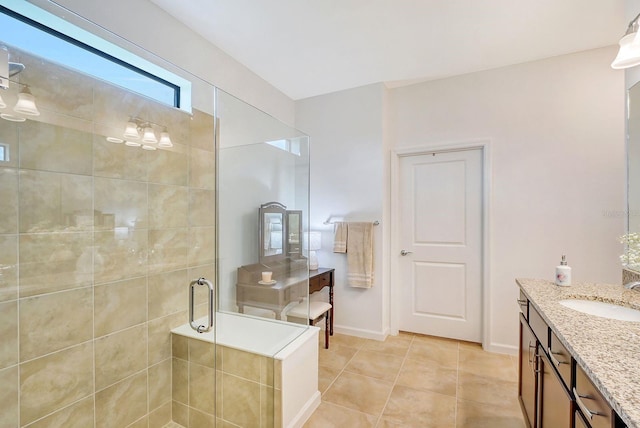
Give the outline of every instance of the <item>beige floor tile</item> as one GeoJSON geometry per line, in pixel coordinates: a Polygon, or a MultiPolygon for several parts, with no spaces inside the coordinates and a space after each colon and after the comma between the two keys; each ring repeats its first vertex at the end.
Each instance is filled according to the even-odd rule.
{"type": "Polygon", "coordinates": [[[319,353],[319,366],[329,367],[342,370],[349,362],[357,352],[357,348],[347,347],[332,343],[329,349],[320,348],[319,353]]]}
{"type": "Polygon", "coordinates": [[[455,397],[458,373],[456,369],[432,363],[427,363],[417,360],[413,360],[407,359],[401,370],[396,384],[422,390],[426,390],[455,397]]]}
{"type": "Polygon", "coordinates": [[[319,366],[319,371],[318,388],[321,393],[324,393],[335,380],[342,370],[334,368],[329,367],[319,366]]]}
{"type": "MultiPolygon", "coordinates": [[[[367,339],[361,338],[342,334],[334,333],[334,335],[330,337],[330,347],[336,345],[358,349],[359,349],[369,340],[367,339]]],[[[322,345],[323,350],[324,348],[324,331],[321,331],[319,335],[319,340],[322,345]]]]}
{"type": "Polygon", "coordinates": [[[383,413],[380,426],[395,426],[429,428],[429,427],[446,428],[455,426],[456,398],[427,391],[423,391],[402,386],[395,386],[383,413]]]}
{"type": "Polygon", "coordinates": [[[412,341],[412,336],[402,335],[397,336],[388,336],[385,341],[381,341],[369,340],[363,344],[362,349],[386,353],[385,354],[398,356],[402,357],[406,356],[412,341]]]}
{"type": "Polygon", "coordinates": [[[516,381],[518,373],[511,356],[503,354],[491,353],[484,351],[480,348],[470,349],[472,348],[461,348],[459,352],[459,370],[471,373],[481,374],[486,377],[490,377],[507,381],[516,381]]]}
{"type": "Polygon", "coordinates": [[[346,427],[353,428],[370,428],[376,427],[377,417],[326,402],[323,402],[304,425],[304,428],[342,428],[346,427]]]}
{"type": "Polygon", "coordinates": [[[456,428],[525,428],[522,413],[519,406],[508,406],[492,405],[488,406],[485,404],[462,400],[458,400],[456,418],[456,428]]]}
{"type": "Polygon", "coordinates": [[[507,381],[477,374],[460,371],[458,379],[458,390],[457,395],[459,399],[494,405],[506,405],[510,406],[517,405],[517,381],[507,381]]]}
{"type": "Polygon", "coordinates": [[[377,416],[381,414],[394,383],[369,377],[347,372],[342,372],[323,396],[323,400],[329,402],[355,410],[372,415],[377,416]]]}
{"type": "Polygon", "coordinates": [[[406,358],[422,361],[429,364],[435,363],[441,366],[456,369],[458,364],[458,349],[457,344],[453,344],[449,342],[437,340],[426,340],[415,337],[412,342],[406,358]]]}
{"type": "Polygon", "coordinates": [[[399,356],[389,355],[379,352],[360,349],[347,365],[344,370],[350,372],[388,381],[394,382],[401,368],[404,358],[399,356]]]}

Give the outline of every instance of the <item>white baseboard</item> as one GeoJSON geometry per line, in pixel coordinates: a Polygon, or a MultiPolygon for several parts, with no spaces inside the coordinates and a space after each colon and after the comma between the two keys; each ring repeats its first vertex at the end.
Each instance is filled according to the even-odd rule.
{"type": "Polygon", "coordinates": [[[302,428],[303,426],[313,413],[317,409],[321,402],[321,393],[317,390],[302,408],[297,415],[293,419],[287,427],[288,428],[302,428]]]}
{"type": "Polygon", "coordinates": [[[383,332],[355,328],[342,326],[334,325],[334,332],[336,333],[348,335],[363,338],[376,340],[380,341],[384,341],[389,334],[389,330],[381,331],[383,332]]]}
{"type": "Polygon", "coordinates": [[[518,355],[519,348],[516,346],[497,343],[492,343],[482,347],[486,351],[496,353],[512,355],[518,355]]]}

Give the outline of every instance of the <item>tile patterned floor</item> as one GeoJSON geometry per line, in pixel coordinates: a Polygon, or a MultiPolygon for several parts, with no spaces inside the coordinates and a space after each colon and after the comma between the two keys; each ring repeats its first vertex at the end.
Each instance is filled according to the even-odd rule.
{"type": "Polygon", "coordinates": [[[390,336],[383,342],[336,334],[330,339],[330,349],[325,351],[321,337],[319,361],[319,388],[322,395],[322,403],[304,426],[308,428],[406,427],[435,428],[523,428],[524,424],[517,398],[517,357],[488,353],[476,344],[406,333],[402,333],[398,336],[390,336]]]}

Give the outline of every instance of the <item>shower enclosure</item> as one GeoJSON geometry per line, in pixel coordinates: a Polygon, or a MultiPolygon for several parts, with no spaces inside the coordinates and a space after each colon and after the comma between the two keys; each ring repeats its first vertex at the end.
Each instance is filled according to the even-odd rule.
{"type": "MultiPolygon", "coordinates": [[[[237,312],[234,305],[232,267],[250,263],[258,245],[250,244],[259,201],[276,197],[308,215],[308,154],[306,137],[190,74],[85,21],[83,29],[186,82],[178,103],[152,89],[122,82],[141,79],[118,76],[116,71],[101,75],[70,65],[58,49],[35,53],[29,45],[0,34],[0,42],[15,72],[22,63],[25,70],[8,77],[7,88],[0,91],[0,273],[0,427],[208,427],[230,423],[236,426],[281,426],[288,417],[280,380],[285,365],[277,354],[309,332],[308,327],[237,312]],[[189,284],[200,277],[215,284],[214,320],[210,343],[170,333],[189,321],[189,284]],[[252,352],[216,343],[225,322],[217,322],[223,312],[270,332],[288,329],[266,352],[252,352]],[[251,166],[241,161],[250,157],[268,167],[269,181],[260,181],[280,193],[272,194],[254,186],[251,166]],[[217,201],[216,169],[226,170],[235,165],[234,178],[220,189],[220,195],[232,195],[233,209],[224,198],[217,201]],[[305,152],[298,155],[287,154],[265,142],[296,140],[305,152]],[[234,156],[217,155],[217,145],[225,147],[232,140],[234,156]],[[265,145],[283,152],[269,158],[259,153],[265,145]],[[235,401],[247,405],[241,409],[230,405],[235,401]]],[[[28,16],[33,6],[24,1],[26,10],[0,9],[3,29],[9,20],[37,29],[37,45],[60,34],[32,23],[28,16]]],[[[207,317],[210,305],[206,287],[197,287],[193,306],[195,318],[207,317]]],[[[249,338],[251,331],[239,330],[234,336],[249,338]]]]}

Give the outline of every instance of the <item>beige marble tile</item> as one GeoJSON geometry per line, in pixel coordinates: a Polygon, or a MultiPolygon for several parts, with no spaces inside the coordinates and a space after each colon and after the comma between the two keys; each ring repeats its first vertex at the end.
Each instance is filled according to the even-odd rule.
{"type": "Polygon", "coordinates": [[[385,341],[368,340],[363,344],[362,349],[380,352],[390,355],[402,357],[406,356],[410,346],[412,338],[405,335],[400,335],[398,336],[388,336],[385,341]]]}
{"type": "Polygon", "coordinates": [[[149,271],[151,274],[165,272],[179,269],[187,267],[187,263],[189,247],[188,238],[188,228],[172,228],[174,229],[149,230],[149,257],[148,261],[149,265],[149,271]]]}
{"type": "Polygon", "coordinates": [[[84,428],[92,426],[94,421],[94,396],[90,396],[50,415],[30,425],[29,428],[84,428]]]}
{"type": "Polygon", "coordinates": [[[212,115],[197,109],[193,109],[192,113],[192,117],[190,121],[190,143],[192,147],[196,147],[204,150],[211,151],[215,151],[214,130],[214,118],[212,115]]]}
{"type": "Polygon", "coordinates": [[[95,210],[101,213],[101,220],[96,219],[96,230],[112,230],[115,228],[126,228],[130,231],[133,229],[146,229],[148,224],[148,208],[147,187],[146,183],[134,181],[97,177],[94,180],[94,188],[95,210]]]}
{"type": "Polygon", "coordinates": [[[174,144],[173,148],[165,150],[157,150],[148,154],[148,179],[150,183],[164,184],[169,185],[188,186],[188,165],[189,161],[188,152],[188,147],[180,144],[174,144]]]}
{"type": "Polygon", "coordinates": [[[189,405],[189,365],[188,361],[176,358],[172,358],[172,399],[174,402],[178,402],[185,405],[189,405]]]}
{"type": "Polygon", "coordinates": [[[0,170],[0,198],[3,202],[0,206],[0,217],[2,220],[0,223],[0,233],[7,234],[14,234],[18,232],[18,169],[6,168],[2,167],[0,170]]]}
{"type": "Polygon", "coordinates": [[[187,277],[187,269],[181,270],[149,276],[148,285],[148,315],[149,319],[156,319],[179,311],[183,311],[189,307],[188,292],[189,281],[187,277]]]}
{"type": "Polygon", "coordinates": [[[143,277],[127,280],[96,286],[94,289],[94,329],[96,338],[102,336],[145,322],[147,315],[147,279],[143,277]]]}
{"type": "Polygon", "coordinates": [[[178,402],[174,400],[172,403],[172,420],[176,423],[180,424],[183,427],[188,427],[189,423],[189,408],[185,405],[178,402]]]}
{"type": "Polygon", "coordinates": [[[94,117],[95,121],[108,126],[121,128],[123,133],[126,122],[132,117],[136,116],[148,121],[158,122],[157,118],[159,110],[166,108],[157,102],[136,93],[123,88],[112,85],[106,82],[94,82],[94,117]]]}
{"type": "Polygon", "coordinates": [[[172,422],[172,403],[173,402],[169,401],[154,409],[149,412],[148,423],[148,428],[159,427],[165,427],[165,425],[172,422]]]}
{"type": "Polygon", "coordinates": [[[193,227],[189,229],[189,239],[190,245],[188,258],[189,266],[196,266],[214,263],[215,261],[215,227],[193,227]]]}
{"type": "Polygon", "coordinates": [[[189,360],[189,339],[184,336],[176,334],[171,334],[172,346],[172,357],[177,358],[184,360],[189,360]]]}
{"type": "Polygon", "coordinates": [[[122,427],[134,422],[145,415],[147,412],[147,375],[146,370],[137,374],[96,393],[95,396],[96,428],[113,428],[122,427]]]}
{"type": "Polygon", "coordinates": [[[149,379],[149,409],[155,409],[171,401],[172,397],[172,385],[171,381],[172,377],[172,359],[168,358],[160,363],[153,366],[149,367],[148,371],[149,379]]]}
{"type": "Polygon", "coordinates": [[[140,325],[105,336],[95,339],[95,375],[96,389],[101,390],[147,367],[146,363],[147,359],[147,327],[144,323],[140,325]]]}
{"type": "Polygon", "coordinates": [[[193,408],[189,408],[189,428],[210,428],[216,426],[215,415],[209,414],[198,410],[193,408]]]}
{"type": "Polygon", "coordinates": [[[490,377],[507,381],[517,381],[517,369],[514,365],[511,356],[502,354],[491,353],[484,351],[478,347],[471,348],[469,347],[461,347],[459,354],[459,370],[471,373],[482,373],[483,376],[490,377]]]}
{"type": "Polygon", "coordinates": [[[332,343],[329,349],[325,349],[323,348],[319,349],[319,366],[330,367],[336,369],[342,369],[346,366],[356,353],[358,349],[332,343]]]}
{"type": "Polygon", "coordinates": [[[393,426],[397,424],[405,427],[438,428],[455,427],[456,398],[427,391],[418,390],[402,386],[395,386],[390,397],[381,419],[382,426],[393,426]]]}
{"type": "Polygon", "coordinates": [[[94,258],[95,272],[94,276],[96,284],[108,283],[130,278],[140,277],[147,274],[148,235],[146,230],[131,230],[122,234],[118,230],[112,231],[95,232],[94,237],[96,245],[96,257],[94,258]]]}
{"type": "Polygon", "coordinates": [[[239,377],[256,382],[260,382],[260,372],[262,356],[238,350],[232,348],[224,347],[222,354],[223,370],[225,373],[232,374],[239,377]]]}
{"type": "Polygon", "coordinates": [[[274,387],[274,376],[276,361],[274,358],[264,356],[260,356],[260,383],[267,386],[274,387]]]}
{"type": "Polygon", "coordinates": [[[191,363],[189,365],[189,406],[209,414],[215,414],[215,398],[216,376],[215,369],[191,363]]]}
{"type": "Polygon", "coordinates": [[[172,346],[171,343],[171,329],[179,326],[187,322],[188,318],[187,310],[175,313],[168,316],[148,321],[148,364],[153,365],[171,357],[172,346]]]}
{"type": "Polygon", "coordinates": [[[425,364],[424,362],[417,360],[413,360],[407,359],[404,364],[397,380],[397,385],[407,386],[416,389],[426,390],[455,397],[458,374],[457,369],[444,366],[434,363],[425,364]]]}
{"type": "Polygon", "coordinates": [[[92,190],[93,191],[92,177],[68,174],[23,170],[20,175],[19,198],[19,210],[20,232],[24,233],[49,232],[66,230],[71,231],[93,231],[94,220],[92,190]]]}
{"type": "Polygon", "coordinates": [[[18,235],[0,235],[0,302],[17,299],[18,295],[17,263],[18,263],[18,235]]]}
{"type": "Polygon", "coordinates": [[[265,428],[274,428],[274,424],[275,412],[274,404],[276,400],[275,398],[275,394],[280,394],[280,390],[276,390],[272,387],[264,385],[260,385],[260,427],[265,428]]]}
{"type": "Polygon", "coordinates": [[[448,342],[437,340],[418,340],[417,336],[413,340],[410,346],[407,358],[421,361],[427,363],[435,363],[444,367],[453,368],[457,368],[458,360],[458,354],[457,343],[448,342]]]}
{"type": "Polygon", "coordinates": [[[20,357],[23,362],[74,345],[91,340],[93,336],[92,326],[93,308],[93,291],[91,287],[78,289],[21,299],[19,304],[20,334],[20,357]]]}
{"type": "Polygon", "coordinates": [[[20,167],[27,169],[61,172],[84,175],[92,175],[92,134],[65,127],[61,127],[31,120],[23,123],[19,130],[20,148],[20,167]],[[54,151],[56,156],[50,156],[54,151]]]}
{"type": "Polygon", "coordinates": [[[399,372],[403,362],[403,357],[394,356],[374,351],[369,351],[361,349],[355,355],[347,365],[344,370],[346,371],[393,382],[396,378],[399,372]]]}
{"type": "Polygon", "coordinates": [[[10,428],[18,427],[19,421],[19,367],[17,365],[0,370],[0,385],[3,385],[0,389],[0,426],[10,428]]]}
{"type": "Polygon", "coordinates": [[[215,190],[215,151],[202,150],[191,146],[190,153],[190,167],[189,187],[202,189],[215,190]]]}
{"type": "Polygon", "coordinates": [[[258,427],[260,422],[260,384],[230,375],[225,373],[223,376],[223,388],[222,419],[243,427],[258,427]]]}
{"type": "Polygon", "coordinates": [[[462,400],[458,400],[456,418],[456,427],[461,428],[524,428],[525,426],[521,410],[519,406],[486,405],[486,404],[462,400]]]}
{"type": "Polygon", "coordinates": [[[93,140],[94,148],[93,152],[94,174],[97,177],[104,177],[129,180],[142,181],[147,181],[147,176],[146,153],[142,150],[127,146],[123,143],[117,144],[105,140],[105,136],[110,136],[119,138],[123,138],[121,128],[117,133],[105,132],[98,124],[97,131],[101,134],[95,134],[93,140]]]}
{"type": "Polygon", "coordinates": [[[92,233],[58,233],[24,234],[19,236],[19,293],[20,297],[27,297],[45,293],[87,286],[91,284],[93,268],[91,264],[92,260],[92,233]]]}
{"type": "Polygon", "coordinates": [[[93,345],[90,341],[86,343],[20,364],[20,420],[22,424],[27,424],[92,394],[94,390],[93,375],[93,345]]]}
{"type": "Polygon", "coordinates": [[[18,335],[18,301],[12,301],[10,302],[0,303],[0,342],[3,346],[0,346],[0,370],[18,363],[19,356],[18,335]]]}
{"type": "Polygon", "coordinates": [[[216,358],[215,360],[216,344],[195,339],[188,339],[189,358],[190,362],[210,368],[216,368],[216,358]]]}
{"type": "Polygon", "coordinates": [[[459,371],[458,388],[457,397],[462,400],[473,401],[490,405],[505,405],[512,406],[517,404],[517,381],[507,381],[487,376],[461,371],[459,371]]]}
{"type": "Polygon", "coordinates": [[[0,164],[3,167],[18,167],[19,155],[18,129],[20,125],[17,123],[10,123],[6,121],[0,129],[0,142],[6,146],[5,161],[1,161],[0,164]]]}
{"type": "Polygon", "coordinates": [[[211,190],[190,189],[189,194],[189,226],[215,226],[215,191],[211,190]]]}
{"type": "Polygon", "coordinates": [[[319,370],[318,389],[321,393],[324,393],[334,381],[341,372],[343,370],[323,366],[319,366],[319,370]]]}
{"type": "Polygon", "coordinates": [[[148,415],[146,415],[141,418],[126,427],[127,428],[148,428],[149,424],[149,419],[148,415]]]}
{"type": "Polygon", "coordinates": [[[150,184],[148,189],[149,199],[149,225],[151,229],[161,229],[186,227],[188,223],[189,192],[187,187],[183,186],[162,185],[150,184]]]}
{"type": "Polygon", "coordinates": [[[307,421],[304,425],[304,428],[341,428],[345,427],[356,428],[375,428],[377,421],[377,417],[364,413],[327,402],[322,402],[318,408],[307,421]]]}
{"type": "Polygon", "coordinates": [[[361,375],[347,372],[343,372],[334,382],[323,395],[323,400],[365,413],[376,416],[380,416],[391,391],[393,386],[392,382],[376,379],[361,375]]]}

